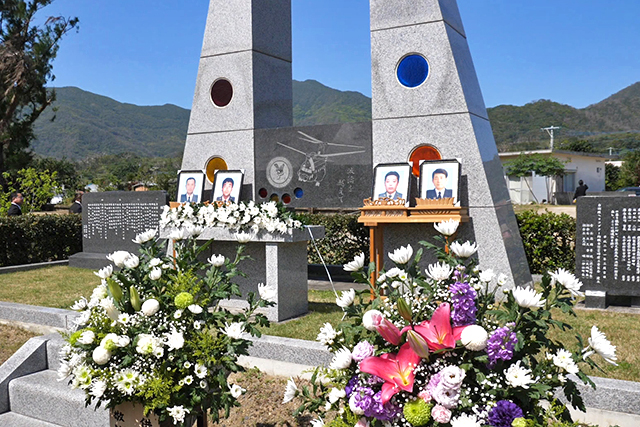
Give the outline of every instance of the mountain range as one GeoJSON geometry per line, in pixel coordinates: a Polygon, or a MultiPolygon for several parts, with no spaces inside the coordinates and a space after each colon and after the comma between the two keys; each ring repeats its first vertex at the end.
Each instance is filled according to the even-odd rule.
{"type": "MultiPolygon", "coordinates": [[[[36,139],[31,146],[37,155],[78,160],[103,154],[130,152],[147,157],[164,157],[181,155],[183,149],[188,125],[190,110],[170,104],[159,106],[140,106],[124,103],[74,87],[56,88],[57,98],[53,109],[46,110],[35,124],[36,139]]],[[[496,142],[500,151],[540,148],[548,146],[548,136],[539,129],[553,125],[562,127],[557,133],[557,141],[583,139],[588,140],[600,152],[611,146],[618,150],[640,148],[640,81],[597,103],[581,109],[547,100],[534,101],[523,106],[502,105],[488,109],[496,142]]],[[[301,82],[293,80],[293,109],[295,126],[366,121],[371,119],[371,99],[357,92],[335,90],[313,80],[301,82]]]]}

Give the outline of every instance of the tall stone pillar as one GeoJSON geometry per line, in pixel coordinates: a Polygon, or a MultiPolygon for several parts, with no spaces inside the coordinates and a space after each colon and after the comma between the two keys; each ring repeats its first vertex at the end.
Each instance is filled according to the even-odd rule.
{"type": "MultiPolygon", "coordinates": [[[[460,200],[463,206],[469,206],[470,222],[461,224],[458,238],[478,241],[479,247],[478,255],[480,266],[507,274],[511,285],[529,282],[531,277],[491,128],[470,53],[460,15],[455,0],[371,0],[372,93],[373,145],[373,163],[407,162],[412,151],[418,146],[429,145],[436,148],[444,159],[460,158],[462,175],[460,200]]],[[[385,249],[390,250],[409,241],[414,245],[434,234],[433,225],[391,226],[385,228],[385,249]]]]}
{"type": "MultiPolygon", "coordinates": [[[[254,129],[292,126],[291,17],[291,0],[211,0],[208,15],[191,114],[182,165],[183,170],[207,169],[209,164],[208,177],[212,178],[212,166],[226,164],[228,169],[245,169],[243,198],[249,199],[254,198],[254,182],[255,172],[254,153],[261,148],[254,145],[254,129]]],[[[206,182],[207,189],[211,188],[211,182],[206,182]]]]}

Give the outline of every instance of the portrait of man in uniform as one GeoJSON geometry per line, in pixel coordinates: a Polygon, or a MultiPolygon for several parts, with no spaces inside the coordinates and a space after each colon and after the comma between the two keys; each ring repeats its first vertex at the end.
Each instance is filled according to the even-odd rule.
{"type": "Polygon", "coordinates": [[[407,163],[398,163],[396,164],[379,164],[374,169],[374,179],[373,200],[385,198],[393,200],[405,200],[405,205],[408,206],[409,183],[411,166],[407,163]]]}

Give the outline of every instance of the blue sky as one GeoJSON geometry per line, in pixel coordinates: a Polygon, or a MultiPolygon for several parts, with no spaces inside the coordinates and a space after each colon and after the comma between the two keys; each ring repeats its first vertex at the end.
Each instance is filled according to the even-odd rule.
{"type": "MultiPolygon", "coordinates": [[[[459,7],[487,107],[503,104],[521,105],[537,99],[549,99],[581,108],[601,100],[631,84],[640,81],[640,0],[458,0],[459,7]]],[[[41,13],[48,15],[72,15],[80,17],[80,30],[65,37],[54,65],[55,86],[74,86],[121,101],[141,105],[158,105],[170,103],[186,108],[191,106],[209,0],[170,1],[166,0],[56,0],[41,13]]],[[[354,90],[370,96],[369,0],[292,0],[293,30],[293,76],[295,80],[315,79],[328,86],[343,90],[354,90]]]]}

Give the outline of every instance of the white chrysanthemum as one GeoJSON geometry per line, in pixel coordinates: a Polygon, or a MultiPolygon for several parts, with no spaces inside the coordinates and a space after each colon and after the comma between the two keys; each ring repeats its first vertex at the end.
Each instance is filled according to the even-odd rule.
{"type": "Polygon", "coordinates": [[[508,279],[508,278],[504,273],[500,273],[497,278],[497,281],[498,285],[503,286],[505,285],[508,279]]]}
{"type": "Polygon", "coordinates": [[[184,337],[182,333],[174,329],[170,332],[172,333],[165,334],[165,342],[168,347],[170,351],[182,348],[184,345],[184,337]]]}
{"type": "Polygon", "coordinates": [[[134,243],[141,244],[145,243],[151,240],[155,237],[157,233],[157,229],[151,229],[136,235],[135,239],[132,240],[134,243]]]}
{"type": "Polygon", "coordinates": [[[266,285],[263,283],[259,283],[258,285],[258,289],[261,300],[262,299],[266,301],[272,302],[276,302],[277,292],[277,290],[275,286],[270,285],[266,285]]]}
{"type": "Polygon", "coordinates": [[[111,352],[105,348],[101,346],[99,346],[94,349],[92,353],[92,357],[95,363],[99,365],[103,365],[107,363],[111,357],[111,352]]]}
{"type": "Polygon", "coordinates": [[[237,399],[238,398],[242,395],[242,393],[246,391],[245,389],[244,389],[240,386],[236,384],[232,384],[228,386],[230,391],[230,393],[233,397],[237,399]]]}
{"type": "Polygon", "coordinates": [[[347,291],[342,291],[341,296],[336,298],[336,304],[340,307],[344,309],[352,304],[355,298],[355,291],[354,289],[350,289],[347,291]]]}
{"type": "Polygon", "coordinates": [[[141,307],[141,310],[144,315],[148,317],[152,316],[158,312],[160,308],[160,306],[159,302],[155,299],[149,299],[145,301],[144,302],[141,307]]]}
{"type": "Polygon", "coordinates": [[[290,378],[287,383],[286,386],[284,396],[282,403],[284,404],[289,402],[293,400],[296,396],[298,392],[298,389],[293,379],[294,378],[290,378]]]}
{"type": "Polygon", "coordinates": [[[157,280],[161,278],[162,274],[162,269],[158,267],[153,267],[149,274],[149,278],[152,280],[157,280]]]}
{"type": "Polygon", "coordinates": [[[352,356],[350,350],[344,347],[335,352],[334,356],[329,366],[330,369],[344,369],[348,368],[351,364],[352,360],[352,356]]]}
{"type": "Polygon", "coordinates": [[[314,427],[324,427],[325,425],[324,420],[323,422],[322,418],[317,418],[319,419],[313,419],[311,422],[311,426],[314,427]]]}
{"type": "Polygon", "coordinates": [[[406,274],[406,272],[402,269],[395,267],[393,267],[386,272],[385,275],[388,278],[393,278],[403,276],[407,275],[406,274]]]}
{"type": "Polygon", "coordinates": [[[149,261],[149,266],[152,267],[160,266],[162,264],[162,260],[159,258],[154,258],[149,261]]]}
{"type": "Polygon", "coordinates": [[[208,372],[207,368],[203,365],[196,363],[194,369],[195,374],[198,378],[203,379],[207,377],[208,372]]]}
{"type": "Polygon", "coordinates": [[[584,293],[580,292],[580,289],[583,285],[581,281],[577,279],[575,275],[566,270],[562,268],[560,268],[554,272],[549,272],[549,274],[552,279],[552,284],[559,283],[567,289],[571,294],[574,298],[578,296],[584,296],[584,293]]]}
{"type": "Polygon", "coordinates": [[[124,325],[128,324],[131,320],[131,315],[127,313],[121,313],[118,317],[118,322],[123,324],[124,325]]]}
{"type": "Polygon", "coordinates": [[[481,427],[482,425],[478,419],[476,415],[466,414],[462,414],[455,418],[450,421],[451,427],[481,427]]]}
{"type": "Polygon", "coordinates": [[[606,338],[605,334],[599,331],[597,327],[594,325],[591,330],[591,336],[588,340],[589,346],[583,350],[583,360],[595,353],[599,354],[607,362],[617,366],[616,346],[613,346],[610,341],[606,338]]]}
{"type": "Polygon", "coordinates": [[[224,265],[225,259],[224,255],[219,254],[221,255],[212,255],[207,261],[216,268],[224,265]]]}
{"type": "Polygon", "coordinates": [[[225,328],[220,330],[225,334],[231,338],[238,339],[243,338],[244,332],[244,324],[239,322],[235,322],[230,324],[225,323],[225,328]]]}
{"type": "Polygon", "coordinates": [[[179,227],[181,228],[176,228],[171,231],[169,235],[169,238],[174,241],[179,241],[190,238],[191,236],[188,230],[184,227],[179,227]]]}
{"type": "Polygon", "coordinates": [[[479,273],[479,277],[480,281],[484,283],[488,283],[492,281],[495,277],[495,275],[492,269],[486,269],[488,270],[484,270],[479,273]]]}
{"type": "Polygon", "coordinates": [[[74,388],[88,389],[91,385],[92,380],[91,371],[86,365],[82,364],[75,368],[73,372],[73,381],[71,385],[73,389],[74,388]]]}
{"type": "Polygon", "coordinates": [[[519,360],[514,364],[512,364],[509,368],[504,371],[504,373],[507,383],[513,387],[521,387],[528,390],[530,384],[535,382],[531,375],[531,371],[527,368],[520,365],[521,361],[519,360]]]}
{"type": "Polygon", "coordinates": [[[168,408],[167,407],[169,415],[173,418],[174,424],[180,424],[184,423],[185,416],[190,412],[188,409],[184,408],[185,407],[181,405],[179,406],[175,406],[168,408]]]}
{"type": "Polygon", "coordinates": [[[332,388],[329,393],[328,396],[328,400],[331,404],[335,403],[342,398],[346,397],[346,393],[344,389],[332,388]]]}
{"type": "Polygon", "coordinates": [[[240,243],[246,243],[250,241],[251,241],[254,236],[253,233],[242,231],[244,232],[240,232],[236,233],[236,240],[240,243]]]}
{"type": "Polygon", "coordinates": [[[464,346],[468,349],[474,351],[480,351],[485,349],[487,344],[488,337],[488,333],[482,326],[478,325],[470,325],[463,330],[461,334],[461,341],[464,346]]]}
{"type": "Polygon", "coordinates": [[[579,371],[579,369],[573,358],[573,354],[565,349],[559,349],[558,351],[552,358],[554,365],[564,370],[568,373],[573,374],[577,374],[579,371]]]}
{"type": "Polygon", "coordinates": [[[139,264],[139,258],[135,255],[131,254],[130,257],[127,258],[124,263],[125,267],[130,268],[136,268],[139,264]]]}
{"type": "Polygon", "coordinates": [[[407,245],[406,247],[402,247],[398,248],[393,252],[388,253],[389,258],[396,264],[407,264],[412,258],[413,254],[413,250],[411,246],[407,245]]]}
{"type": "Polygon", "coordinates": [[[159,339],[149,334],[139,334],[137,338],[136,352],[140,354],[154,354],[157,348],[160,344],[159,339]]]}
{"type": "Polygon", "coordinates": [[[92,344],[95,338],[95,334],[92,330],[88,330],[83,332],[82,332],[80,336],[77,340],[80,343],[86,345],[92,344]]]}
{"type": "Polygon", "coordinates": [[[518,286],[512,289],[512,293],[515,300],[518,305],[525,308],[539,308],[545,306],[546,300],[542,299],[542,294],[538,293],[532,288],[523,288],[518,286]]]}
{"type": "Polygon", "coordinates": [[[191,313],[196,314],[200,314],[203,312],[203,308],[200,306],[196,304],[192,304],[187,307],[187,308],[191,313]]]}
{"type": "Polygon", "coordinates": [[[451,236],[456,232],[459,225],[459,221],[451,219],[446,221],[442,221],[439,223],[434,223],[434,228],[441,234],[445,236],[451,236]]]}
{"type": "Polygon", "coordinates": [[[425,272],[427,276],[434,280],[438,281],[442,281],[448,279],[451,275],[453,271],[453,267],[443,262],[441,263],[437,263],[429,265],[425,272]]]}
{"type": "Polygon", "coordinates": [[[372,331],[376,331],[381,322],[384,317],[380,311],[376,310],[370,310],[365,312],[362,319],[363,325],[367,330],[372,331]]]}
{"type": "Polygon", "coordinates": [[[95,275],[102,279],[106,279],[112,275],[113,271],[113,265],[109,265],[105,267],[96,272],[94,272],[95,275]]]}
{"type": "Polygon", "coordinates": [[[101,380],[96,380],[91,383],[89,394],[94,397],[97,398],[101,398],[106,390],[107,388],[107,384],[105,381],[101,380]]]}
{"type": "Polygon", "coordinates": [[[462,258],[467,258],[473,255],[477,251],[478,247],[476,243],[472,243],[469,241],[464,242],[466,243],[460,244],[459,242],[455,242],[451,243],[450,247],[452,251],[457,257],[462,258]]]}
{"type": "Polygon", "coordinates": [[[113,262],[117,267],[122,268],[125,266],[125,262],[131,255],[129,252],[125,251],[116,251],[111,254],[107,256],[107,259],[113,262]]]}
{"type": "Polygon", "coordinates": [[[350,262],[346,264],[343,265],[343,269],[346,271],[353,272],[361,270],[364,266],[365,255],[361,252],[360,254],[356,255],[354,259],[350,262]]]}
{"type": "Polygon", "coordinates": [[[81,299],[76,301],[71,307],[72,310],[76,311],[80,311],[84,310],[88,307],[88,303],[86,299],[87,298],[81,297],[81,299]]]}
{"type": "Polygon", "coordinates": [[[333,344],[334,340],[337,335],[337,333],[330,323],[325,323],[321,328],[316,340],[327,346],[333,344]]]}

